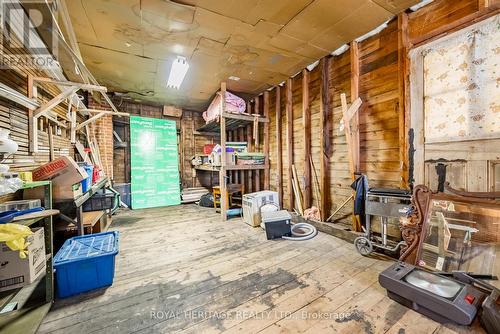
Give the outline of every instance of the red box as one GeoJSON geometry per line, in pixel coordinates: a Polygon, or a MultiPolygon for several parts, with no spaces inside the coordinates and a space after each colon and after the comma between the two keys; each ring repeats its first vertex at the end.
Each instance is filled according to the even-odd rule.
{"type": "Polygon", "coordinates": [[[205,144],[203,148],[203,151],[205,155],[207,155],[211,154],[213,149],[215,146],[215,144],[205,144]]]}

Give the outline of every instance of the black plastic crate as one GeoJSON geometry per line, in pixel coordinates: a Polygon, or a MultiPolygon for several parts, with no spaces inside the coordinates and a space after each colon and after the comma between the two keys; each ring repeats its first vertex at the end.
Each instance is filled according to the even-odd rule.
{"type": "Polygon", "coordinates": [[[121,201],[129,207],[131,206],[131,184],[129,183],[116,183],[114,184],[113,185],[113,189],[120,193],[121,201]]]}
{"type": "Polygon", "coordinates": [[[106,189],[102,189],[97,192],[89,199],[83,204],[82,209],[85,212],[94,211],[98,211],[112,209],[116,206],[117,194],[106,189]]]}

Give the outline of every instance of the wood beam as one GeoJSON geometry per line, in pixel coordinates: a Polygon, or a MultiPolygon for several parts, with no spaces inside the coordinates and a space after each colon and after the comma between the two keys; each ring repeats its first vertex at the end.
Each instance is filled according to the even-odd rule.
{"type": "Polygon", "coordinates": [[[90,163],[89,155],[88,154],[85,150],[84,146],[77,140],[75,142],[75,147],[78,152],[82,158],[84,162],[88,162],[90,163]]]}
{"type": "MultiPolygon", "coordinates": [[[[264,144],[265,166],[269,166],[269,147],[270,139],[269,122],[264,123],[264,144]]],[[[263,97],[263,112],[265,118],[269,119],[269,91],[265,91],[263,97]]],[[[270,167],[269,167],[264,170],[264,190],[270,190],[270,167]]]]}
{"type": "MultiPolygon", "coordinates": [[[[29,150],[30,153],[36,152],[38,147],[38,124],[36,120],[33,116],[33,110],[28,108],[28,116],[29,150]]],[[[28,98],[32,99],[37,97],[37,90],[33,80],[34,76],[28,73],[27,80],[27,92],[28,98]]]]}
{"type": "MultiPolygon", "coordinates": [[[[245,129],[246,130],[246,134],[247,148],[248,152],[252,152],[254,151],[253,144],[253,140],[252,136],[253,132],[253,127],[252,125],[248,125],[245,129]]],[[[251,170],[247,170],[249,171],[245,171],[245,180],[246,186],[245,184],[245,189],[247,189],[247,192],[250,193],[253,191],[253,171],[251,170]]],[[[251,114],[252,112],[252,105],[251,101],[247,101],[247,113],[251,114]]]]}
{"type": "Polygon", "coordinates": [[[323,57],[320,62],[320,96],[321,100],[320,107],[320,197],[319,201],[321,220],[325,221],[326,217],[330,210],[329,196],[330,192],[330,182],[329,163],[332,151],[330,135],[332,128],[332,120],[330,108],[329,81],[329,67],[330,57],[323,57]]]}
{"type": "MultiPolygon", "coordinates": [[[[221,213],[222,217],[222,221],[226,221],[227,217],[228,199],[226,195],[227,190],[226,181],[226,121],[225,117],[220,117],[221,146],[221,165],[219,179],[221,195],[220,204],[221,213]]],[[[222,81],[221,86],[221,93],[222,95],[220,107],[221,115],[226,109],[225,101],[226,91],[226,83],[222,81]]]]}
{"type": "MultiPolygon", "coordinates": [[[[75,52],[66,42],[62,37],[57,34],[56,35],[61,41],[60,45],[71,55],[73,60],[82,72],[82,77],[90,82],[95,85],[99,85],[98,81],[95,78],[75,52]]],[[[116,107],[108,96],[105,92],[100,92],[104,98],[109,105],[115,112],[119,112],[116,107]]]]}
{"type": "Polygon", "coordinates": [[[51,161],[55,160],[54,144],[53,133],[53,128],[49,121],[48,128],[48,133],[49,151],[49,160],[51,161]]]}
{"type": "MultiPolygon", "coordinates": [[[[233,171],[228,171],[228,184],[230,184],[234,183],[234,176],[233,171]]],[[[228,130],[227,132],[227,136],[226,140],[229,142],[233,142],[233,136],[232,131],[228,130]]]]}
{"type": "Polygon", "coordinates": [[[399,131],[399,144],[400,176],[400,188],[404,189],[408,187],[408,172],[409,160],[408,147],[409,139],[408,135],[409,129],[409,83],[408,84],[409,77],[408,54],[409,43],[408,32],[408,16],[405,12],[398,14],[398,94],[398,105],[399,131]]]}
{"type": "Polygon", "coordinates": [[[46,113],[69,97],[77,91],[79,89],[76,87],[69,87],[56,96],[52,99],[35,110],[33,114],[33,117],[37,118],[45,115],[46,113]]]}
{"type": "Polygon", "coordinates": [[[362,103],[362,100],[358,97],[347,109],[344,115],[343,116],[344,120],[348,122],[355,122],[353,121],[357,118],[356,116],[359,109],[362,103]]]}
{"type": "MultiPolygon", "coordinates": [[[[357,110],[360,108],[355,106],[361,104],[357,103],[352,103],[351,108],[355,107],[355,111],[349,110],[345,93],[341,93],[341,99],[343,118],[344,128],[348,152],[349,168],[352,180],[356,180],[356,167],[355,163],[359,156],[359,152],[355,150],[359,150],[359,146],[356,146],[353,142],[353,138],[358,134],[359,136],[359,128],[356,128],[352,125],[353,121],[357,119],[357,110]]],[[[353,230],[357,232],[361,231],[361,224],[358,216],[352,214],[352,226],[353,230]]],[[[358,97],[357,100],[361,100],[358,97]]]]}
{"type": "Polygon", "coordinates": [[[76,107],[72,106],[69,106],[68,111],[70,115],[70,139],[71,143],[76,143],[76,129],[77,125],[76,114],[77,114],[76,107]]]}
{"type": "Polygon", "coordinates": [[[283,168],[282,159],[282,132],[281,101],[281,87],[276,85],[275,94],[276,92],[275,112],[276,122],[275,133],[276,139],[277,155],[276,159],[277,163],[277,187],[278,195],[280,203],[279,203],[281,208],[283,205],[283,181],[282,166],[283,168]]]}
{"type": "Polygon", "coordinates": [[[37,109],[40,105],[36,99],[31,99],[14,89],[0,82],[0,97],[1,97],[19,104],[25,107],[30,110],[37,109]]]}
{"type": "Polygon", "coordinates": [[[413,146],[413,152],[409,153],[413,162],[413,172],[410,177],[415,185],[424,184],[425,180],[425,164],[424,149],[425,145],[424,122],[424,67],[422,54],[418,49],[414,49],[410,53],[411,60],[410,65],[410,106],[411,104],[409,123],[413,133],[409,147],[413,146]]]}
{"type": "Polygon", "coordinates": [[[500,8],[500,0],[478,0],[478,4],[479,10],[487,9],[497,7],[495,8],[500,8]]]}
{"type": "MultiPolygon", "coordinates": [[[[66,0],[58,0],[57,6],[58,10],[59,16],[62,20],[69,43],[68,48],[70,48],[73,54],[79,61],[74,63],[80,71],[77,72],[87,84],[91,76],[85,71],[86,69],[85,64],[84,66],[83,61],[77,40],[66,3],[66,0]],[[84,68],[85,70],[81,70],[84,68]]],[[[63,44],[67,45],[66,43],[63,44]]]]}
{"type": "MultiPolygon", "coordinates": [[[[259,128],[259,123],[255,121],[254,120],[253,126],[254,130],[253,133],[255,145],[255,151],[258,152],[260,151],[260,147],[259,128]]],[[[260,170],[256,170],[254,174],[255,176],[255,191],[260,191],[260,170]]],[[[256,96],[258,97],[255,97],[254,108],[254,114],[260,114],[260,96],[256,96]]]]}
{"type": "MultiPolygon", "coordinates": [[[[359,97],[359,51],[358,42],[352,40],[350,48],[351,75],[351,104],[359,97]]],[[[360,149],[359,126],[359,113],[356,113],[353,117],[351,121],[352,129],[352,143],[354,155],[353,154],[354,173],[360,172],[360,149]]]]}
{"type": "MultiPolygon", "coordinates": [[[[222,115],[229,119],[237,119],[244,120],[248,121],[253,122],[257,119],[257,122],[269,122],[269,119],[256,115],[254,111],[254,114],[250,115],[237,114],[231,113],[225,113],[222,115]]],[[[247,105],[247,110],[252,110],[250,109],[252,108],[248,109],[248,102],[247,105]]]]}
{"type": "MultiPolygon", "coordinates": [[[[255,149],[257,151],[261,150],[260,149],[260,142],[259,133],[258,122],[255,122],[254,120],[254,129],[253,133],[255,149]]],[[[260,116],[260,96],[256,96],[254,100],[254,111],[253,113],[254,115],[259,114],[260,116]]]]}
{"type": "Polygon", "coordinates": [[[94,85],[75,82],[67,81],[62,81],[44,77],[34,77],[33,80],[37,82],[42,82],[56,85],[61,86],[66,86],[77,87],[80,89],[88,91],[92,91],[107,92],[107,88],[103,86],[94,85]]]}
{"type": "MultiPolygon", "coordinates": [[[[232,171],[231,175],[233,182],[233,183],[238,184],[240,183],[239,176],[239,175],[238,171],[232,171]]],[[[231,137],[231,141],[238,141],[237,136],[237,130],[232,130],[231,132],[230,130],[231,137]]],[[[195,150],[194,146],[193,148],[193,152],[195,150]]]]}
{"type": "Polygon", "coordinates": [[[290,205],[289,209],[293,211],[294,205],[294,196],[292,186],[292,176],[293,154],[293,124],[292,85],[292,79],[288,78],[286,82],[286,120],[286,130],[287,152],[287,166],[288,172],[287,189],[289,193],[288,196],[289,205],[290,205]]]}
{"type": "MultiPolygon", "coordinates": [[[[500,13],[500,1],[495,0],[495,4],[492,4],[490,0],[488,7],[479,8],[479,10],[443,25],[440,26],[424,34],[420,34],[416,37],[410,39],[411,47],[415,48],[435,40],[476,23],[498,14],[500,13]]],[[[428,15],[433,15],[431,11],[428,15]]]]}
{"type": "MultiPolygon", "coordinates": [[[[246,171],[240,170],[236,172],[240,175],[239,176],[240,184],[242,184],[244,189],[243,190],[244,194],[245,193],[249,190],[246,187],[246,171]]],[[[242,127],[237,129],[237,135],[238,141],[242,142],[245,141],[245,129],[242,127]]]]}
{"type": "Polygon", "coordinates": [[[82,58],[75,33],[72,24],[68,9],[65,0],[58,0],[58,6],[59,12],[69,40],[69,44],[70,44],[72,49],[77,56],[82,62],[82,58]]]}
{"type": "Polygon", "coordinates": [[[349,170],[352,179],[354,179],[355,170],[354,153],[354,146],[352,140],[352,132],[350,124],[350,120],[347,118],[348,112],[347,98],[345,93],[341,93],[340,98],[341,96],[341,101],[343,117],[344,129],[346,140],[348,154],[349,170]]]}
{"type": "Polygon", "coordinates": [[[311,154],[311,115],[309,93],[309,72],[307,69],[303,69],[302,74],[302,115],[303,127],[304,161],[304,189],[303,193],[304,199],[304,209],[310,208],[312,205],[312,198],[311,175],[311,166],[310,162],[311,154]]]}
{"type": "Polygon", "coordinates": [[[95,115],[89,118],[83,122],[77,125],[75,129],[77,131],[81,130],[81,129],[89,124],[94,122],[98,120],[100,118],[107,115],[107,113],[102,112],[100,113],[95,115]]]}
{"type": "Polygon", "coordinates": [[[104,98],[108,104],[113,110],[115,113],[119,113],[119,111],[118,110],[109,97],[105,92],[100,91],[99,93],[101,93],[101,94],[104,98]]]}

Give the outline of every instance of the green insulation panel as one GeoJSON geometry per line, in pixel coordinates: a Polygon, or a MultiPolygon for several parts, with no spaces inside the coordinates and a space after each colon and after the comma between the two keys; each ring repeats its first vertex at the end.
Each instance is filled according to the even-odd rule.
{"type": "Polygon", "coordinates": [[[163,206],[176,205],[180,204],[180,188],[176,123],[175,121],[151,118],[147,118],[135,116],[130,116],[130,123],[131,170],[131,205],[133,209],[157,207],[163,206]]]}

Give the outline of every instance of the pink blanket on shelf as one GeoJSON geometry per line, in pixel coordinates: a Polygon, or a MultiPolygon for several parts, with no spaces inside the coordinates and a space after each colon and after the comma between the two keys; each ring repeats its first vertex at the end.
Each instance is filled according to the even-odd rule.
{"type": "MultiPolygon", "coordinates": [[[[237,96],[227,91],[225,95],[226,108],[226,112],[233,113],[244,113],[246,109],[246,104],[244,100],[237,96]]],[[[219,91],[216,96],[211,103],[208,108],[203,114],[204,120],[208,123],[217,119],[220,113],[220,106],[221,92],[219,91]]]]}

